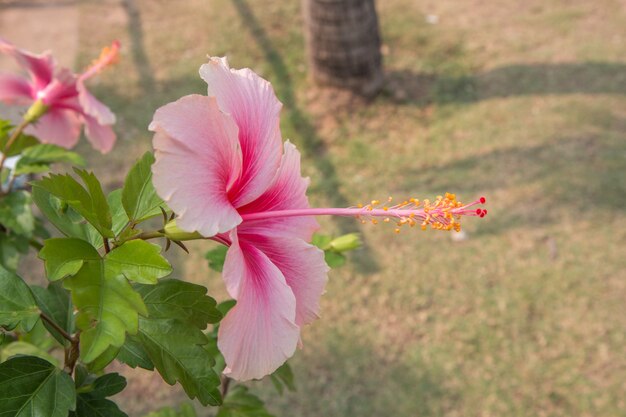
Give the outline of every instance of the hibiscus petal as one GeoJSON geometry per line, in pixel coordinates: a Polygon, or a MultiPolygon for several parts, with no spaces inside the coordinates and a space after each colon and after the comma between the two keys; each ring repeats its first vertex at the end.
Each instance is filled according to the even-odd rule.
{"type": "Polygon", "coordinates": [[[33,100],[31,96],[31,87],[27,80],[23,77],[10,74],[0,74],[0,101],[10,104],[25,105],[31,103],[33,100]]]}
{"type": "Polygon", "coordinates": [[[191,94],[158,109],[149,128],[156,133],[153,141],[156,161],[153,167],[153,182],[158,193],[179,216],[176,224],[185,231],[197,231],[207,237],[230,230],[241,222],[241,218],[228,199],[228,189],[239,175],[241,168],[241,156],[238,148],[237,127],[231,117],[220,111],[214,98],[191,94]]]}
{"type": "Polygon", "coordinates": [[[229,68],[226,58],[211,58],[209,62],[201,66],[200,75],[208,83],[208,94],[217,98],[220,109],[232,116],[239,128],[239,140],[242,152],[242,173],[229,196],[235,207],[239,207],[252,201],[261,195],[270,184],[279,166],[281,155],[281,138],[279,124],[279,115],[282,105],[276,97],[270,83],[260,77],[249,69],[234,70],[229,68]]]}
{"type": "Polygon", "coordinates": [[[19,65],[24,68],[32,75],[36,90],[40,90],[53,80],[52,79],[55,65],[53,57],[48,53],[37,55],[18,48],[12,44],[0,38],[0,52],[7,54],[15,58],[19,65]]]}
{"type": "Polygon", "coordinates": [[[65,109],[51,108],[33,125],[27,126],[26,133],[36,136],[42,143],[48,143],[57,145],[69,149],[75,146],[80,136],[81,121],[79,117],[75,112],[65,109]]]}
{"type": "Polygon", "coordinates": [[[239,240],[252,245],[264,253],[272,263],[278,267],[295,296],[296,300],[296,318],[295,323],[299,326],[310,323],[319,317],[319,302],[327,281],[327,276],[329,269],[324,258],[324,252],[318,248],[305,242],[301,239],[292,237],[281,237],[277,239],[271,235],[246,234],[239,226],[239,240]]]}
{"type": "Polygon", "coordinates": [[[115,114],[105,105],[96,98],[88,91],[83,82],[79,80],[76,85],[78,91],[79,101],[84,113],[88,114],[97,120],[100,125],[111,125],[115,123],[116,119],[115,114]]]}
{"type": "MultiPolygon", "coordinates": [[[[281,210],[309,208],[306,192],[310,179],[301,177],[300,154],[293,144],[288,141],[284,145],[284,151],[280,166],[269,188],[257,199],[238,210],[241,215],[245,214],[281,210]]],[[[309,242],[313,233],[319,229],[319,225],[313,216],[302,216],[300,217],[286,217],[269,220],[255,221],[247,221],[241,225],[239,230],[248,233],[258,233],[272,235],[278,234],[297,237],[309,242]]]]}
{"type": "Polygon", "coordinates": [[[110,125],[102,124],[95,118],[88,115],[83,115],[85,123],[85,133],[87,138],[94,148],[104,154],[109,152],[114,146],[116,140],[116,136],[110,125]]]}
{"type": "Polygon", "coordinates": [[[226,361],[225,374],[237,380],[259,379],[273,372],[294,354],[299,338],[299,328],[294,322],[295,318],[296,300],[279,269],[259,250],[244,241],[238,241],[236,230],[231,233],[232,244],[228,251],[225,262],[223,276],[231,295],[236,299],[237,303],[221,322],[218,337],[218,346],[226,361]]]}

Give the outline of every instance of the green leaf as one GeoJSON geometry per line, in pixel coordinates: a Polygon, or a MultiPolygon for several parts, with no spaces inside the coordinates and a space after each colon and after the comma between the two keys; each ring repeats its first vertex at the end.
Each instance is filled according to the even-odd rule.
{"type": "Polygon", "coordinates": [[[225,399],[216,416],[217,417],[273,417],[265,408],[263,401],[254,395],[250,393],[248,388],[242,385],[238,385],[230,389],[225,399]]]}
{"type": "Polygon", "coordinates": [[[114,402],[105,398],[114,395],[122,391],[126,386],[126,379],[115,372],[98,377],[90,386],[79,388],[79,394],[77,398],[76,411],[69,416],[82,417],[127,417],[126,413],[122,412],[114,402]],[[91,390],[84,392],[80,391],[91,388],[91,390]]]}
{"type": "Polygon", "coordinates": [[[76,405],[76,394],[73,381],[69,375],[43,359],[31,356],[18,356],[0,364],[0,403],[2,407],[0,415],[4,416],[27,417],[67,417],[70,410],[74,410],[76,405]]]}
{"type": "Polygon", "coordinates": [[[119,409],[119,408],[113,401],[102,398],[96,398],[86,394],[81,394],[77,396],[76,407],[76,411],[69,413],[70,417],[128,417],[128,415],[119,409]]]}
{"type": "MultiPolygon", "coordinates": [[[[39,286],[32,286],[31,289],[36,300],[37,304],[42,312],[52,319],[55,323],[69,334],[74,334],[74,320],[73,309],[69,292],[62,287],[60,283],[51,283],[47,289],[39,286]]],[[[43,324],[53,337],[63,345],[70,343],[63,336],[46,321],[42,320],[43,324]]]]}
{"type": "Polygon", "coordinates": [[[107,274],[124,276],[128,279],[135,282],[149,284],[155,284],[159,278],[169,275],[172,270],[171,266],[167,260],[160,254],[161,247],[157,245],[141,240],[134,240],[125,243],[121,246],[114,249],[105,256],[105,267],[107,274]]]}
{"type": "Polygon", "coordinates": [[[58,162],[63,162],[75,165],[84,166],[86,161],[78,154],[56,145],[50,144],[38,144],[27,148],[23,151],[22,156],[17,163],[15,168],[14,175],[21,175],[25,174],[46,172],[50,170],[50,164],[58,162]]]}
{"type": "Polygon", "coordinates": [[[39,318],[39,312],[33,296],[27,284],[18,275],[0,267],[0,326],[4,327],[8,329],[12,329],[20,323],[25,331],[30,331],[36,323],[39,318]]]}
{"type": "Polygon", "coordinates": [[[112,220],[112,231],[117,237],[126,225],[130,221],[125,211],[121,201],[122,197],[122,189],[116,189],[110,193],[107,197],[107,201],[109,205],[111,210],[112,220]]]}
{"type": "Polygon", "coordinates": [[[9,270],[15,272],[18,267],[21,255],[28,253],[29,245],[29,239],[23,236],[12,234],[0,233],[0,265],[9,270]]]}
{"type": "Polygon", "coordinates": [[[86,261],[77,274],[64,280],[65,287],[71,291],[73,303],[78,310],[76,318],[76,325],[82,331],[80,336],[81,350],[81,359],[86,363],[93,361],[106,351],[110,346],[121,347],[124,343],[126,331],[130,334],[137,334],[138,314],[147,315],[147,310],[139,294],[134,291],[124,276],[105,274],[104,261],[86,261]]]}
{"type": "Polygon", "coordinates": [[[216,307],[216,300],[206,295],[207,289],[202,286],[175,279],[161,280],[156,286],[142,285],[136,285],[135,289],[141,294],[148,310],[149,318],[175,318],[192,325],[202,330],[206,329],[208,323],[218,323],[223,316],[216,307]]]}
{"type": "Polygon", "coordinates": [[[111,373],[100,376],[96,379],[93,384],[93,391],[90,392],[91,395],[102,398],[109,397],[115,395],[120,392],[126,387],[127,383],[125,378],[117,373],[111,373]]]}
{"type": "Polygon", "coordinates": [[[146,152],[136,163],[127,175],[123,189],[122,202],[128,216],[135,223],[161,214],[160,206],[164,204],[162,200],[157,194],[152,182],[152,177],[151,166],[154,162],[154,157],[151,152],[146,152]]]}
{"type": "Polygon", "coordinates": [[[333,240],[331,236],[328,236],[315,233],[312,238],[311,244],[323,250],[324,250],[328,249],[331,242],[333,240]]]}
{"type": "Polygon", "coordinates": [[[73,209],[59,199],[43,188],[35,186],[32,189],[32,197],[34,202],[50,222],[62,233],[66,236],[78,238],[86,241],[96,248],[100,248],[103,245],[102,238],[98,232],[91,224],[85,223],[84,219],[73,209]]]}
{"type": "Polygon", "coordinates": [[[53,238],[45,241],[44,246],[39,253],[39,257],[44,260],[46,273],[49,280],[54,281],[61,279],[67,276],[75,275],[81,268],[86,261],[95,260],[101,260],[100,256],[96,249],[87,242],[83,240],[75,238],[53,238]]]}
{"type": "Polygon", "coordinates": [[[204,405],[220,405],[221,397],[218,389],[221,380],[212,368],[214,364],[213,357],[201,346],[208,342],[207,338],[198,328],[174,319],[165,319],[141,318],[139,325],[139,339],[151,360],[165,381],[172,386],[178,380],[190,399],[197,398],[204,405]]]}
{"type": "Polygon", "coordinates": [[[221,245],[209,251],[205,254],[205,258],[209,261],[209,267],[214,270],[218,272],[222,272],[228,248],[225,246],[221,245]]]}
{"type": "Polygon", "coordinates": [[[293,393],[296,389],[294,382],[294,376],[290,366],[286,361],[283,365],[278,368],[275,372],[270,375],[271,380],[278,393],[282,395],[285,387],[293,393]]]}
{"type": "Polygon", "coordinates": [[[29,193],[25,191],[14,191],[5,196],[0,199],[0,222],[5,228],[10,230],[17,234],[30,237],[35,229],[35,220],[31,208],[32,201],[29,193]]]}
{"type": "Polygon", "coordinates": [[[23,355],[34,356],[45,360],[57,366],[59,366],[58,360],[50,355],[50,354],[43,349],[31,343],[20,341],[15,341],[17,342],[10,343],[4,346],[0,350],[0,362],[4,362],[14,356],[19,355],[23,355]]]}
{"type": "Polygon", "coordinates": [[[75,172],[80,176],[87,187],[87,190],[70,175],[63,175],[53,174],[33,183],[33,187],[38,187],[43,189],[65,202],[97,229],[101,235],[110,238],[115,237],[111,229],[112,225],[111,213],[106,199],[98,181],[92,173],[88,173],[83,170],[75,169],[75,172]]]}
{"type": "Polygon", "coordinates": [[[154,365],[138,339],[134,336],[129,336],[120,350],[117,357],[117,360],[133,368],[140,367],[149,370],[154,370],[154,365]]]}
{"type": "Polygon", "coordinates": [[[329,267],[333,268],[337,268],[342,266],[345,264],[346,260],[346,256],[339,253],[332,251],[328,250],[324,252],[325,256],[325,261],[329,267]]]}
{"type": "MultiPolygon", "coordinates": [[[[29,135],[21,134],[15,141],[11,146],[11,149],[7,153],[8,157],[14,156],[20,154],[23,150],[27,148],[38,144],[40,142],[34,137],[29,135]]],[[[0,152],[4,149],[11,135],[11,133],[14,127],[12,126],[11,122],[4,120],[0,120],[0,152]]]]}
{"type": "Polygon", "coordinates": [[[232,299],[228,300],[226,300],[218,304],[217,308],[222,314],[224,317],[236,304],[236,300],[232,299]]]}
{"type": "Polygon", "coordinates": [[[88,371],[95,373],[99,373],[115,359],[118,355],[121,349],[120,347],[113,346],[109,346],[105,351],[98,356],[92,361],[87,364],[88,371]]]}

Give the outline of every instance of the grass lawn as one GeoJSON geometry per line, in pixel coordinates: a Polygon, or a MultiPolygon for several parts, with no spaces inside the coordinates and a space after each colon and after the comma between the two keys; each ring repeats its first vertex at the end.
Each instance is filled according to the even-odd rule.
{"type": "MultiPolygon", "coordinates": [[[[455,243],[447,233],[406,230],[396,236],[392,227],[363,225],[351,220],[321,219],[325,233],[361,232],[367,245],[344,268],[333,271],[322,304],[322,319],[303,331],[304,348],[292,359],[298,391],[278,397],[267,380],[253,385],[278,416],[626,416],[626,59],[626,10],[619,0],[573,1],[544,0],[483,2],[385,0],[378,1],[388,82],[380,97],[368,103],[342,92],[316,88],[307,81],[298,1],[246,0],[124,1],[81,2],[79,60],[82,67],[101,47],[117,37],[125,45],[119,66],[103,73],[92,89],[119,115],[120,143],[109,157],[100,157],[81,146],[109,187],[119,186],[130,164],[150,147],[149,121],[156,108],[183,95],[207,91],[196,71],[207,55],[227,55],[233,67],[248,66],[270,80],[283,104],[282,133],[302,151],[304,172],[311,177],[310,200],[316,205],[347,206],[377,198],[431,198],[449,190],[465,201],[485,194],[490,216],[465,222],[468,239],[455,243]],[[425,23],[429,13],[440,18],[436,25],[425,23]]],[[[138,372],[130,372],[130,388],[119,401],[135,416],[163,405],[185,401],[181,392],[138,372]]],[[[182,278],[209,285],[218,297],[225,295],[220,277],[207,269],[201,254],[210,247],[197,244],[189,257],[177,256],[182,278]]]]}

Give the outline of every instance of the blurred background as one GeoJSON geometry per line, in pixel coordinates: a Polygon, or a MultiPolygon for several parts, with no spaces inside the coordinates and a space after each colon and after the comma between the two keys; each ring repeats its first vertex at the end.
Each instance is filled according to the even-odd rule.
{"type": "MultiPolygon", "coordinates": [[[[376,48],[375,23],[368,30],[367,66],[343,88],[319,85],[311,77],[317,61],[307,58],[302,3],[292,0],[40,0],[0,0],[0,36],[37,53],[49,48],[63,65],[81,70],[116,38],[123,44],[120,63],[89,82],[91,91],[117,113],[119,141],[112,154],[103,157],[93,152],[83,141],[79,149],[109,189],[120,186],[131,164],[151,146],[148,125],[155,109],[186,94],[207,92],[196,71],[209,55],[227,56],[233,68],[249,67],[271,81],[283,105],[282,134],[296,144],[302,153],[304,174],[311,177],[310,200],[315,205],[348,206],[386,196],[428,198],[450,191],[466,202],[486,195],[489,217],[464,221],[465,238],[453,240],[448,233],[407,230],[396,236],[392,226],[361,224],[349,219],[320,219],[325,234],[360,232],[366,245],[343,267],[333,271],[322,304],[322,319],[303,330],[304,346],[291,361],[298,391],[279,396],[268,380],[251,384],[277,416],[626,416],[626,3],[619,0],[501,0],[497,2],[437,0],[386,0],[376,2],[381,44],[376,48]]],[[[188,402],[181,389],[164,384],[158,375],[118,367],[129,379],[129,388],[115,400],[132,416],[142,416],[163,406],[188,402]]],[[[218,299],[225,295],[220,275],[210,270],[203,256],[210,244],[192,244],[191,255],[176,255],[177,277],[207,285],[218,299]]],[[[349,19],[334,25],[359,23],[349,19]]],[[[198,416],[212,415],[198,408],[198,416]]],[[[2,70],[10,65],[3,56],[2,70]]]]}

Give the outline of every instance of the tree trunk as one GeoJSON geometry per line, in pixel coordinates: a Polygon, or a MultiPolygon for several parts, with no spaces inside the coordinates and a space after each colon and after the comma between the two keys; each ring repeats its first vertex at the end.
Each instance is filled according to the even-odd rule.
{"type": "Polygon", "coordinates": [[[383,82],[382,60],[380,49],[380,37],[374,0],[302,0],[309,67],[312,77],[318,82],[351,89],[359,93],[371,96],[378,92],[383,82]]]}

